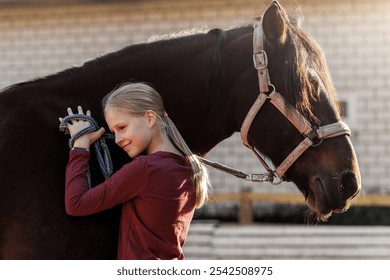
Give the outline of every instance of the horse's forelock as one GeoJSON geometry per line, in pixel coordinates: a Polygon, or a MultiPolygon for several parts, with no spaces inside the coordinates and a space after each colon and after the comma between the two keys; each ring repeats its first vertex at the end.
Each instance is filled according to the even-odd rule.
{"type": "Polygon", "coordinates": [[[323,88],[326,92],[330,103],[338,114],[339,108],[336,99],[336,91],[333,85],[324,55],[321,48],[313,38],[302,30],[299,25],[300,20],[291,20],[289,24],[289,49],[287,54],[284,72],[284,76],[286,81],[286,91],[293,93],[292,99],[296,104],[297,108],[304,114],[311,118],[315,122],[319,122],[313,113],[310,101],[319,99],[319,87],[323,88]]]}

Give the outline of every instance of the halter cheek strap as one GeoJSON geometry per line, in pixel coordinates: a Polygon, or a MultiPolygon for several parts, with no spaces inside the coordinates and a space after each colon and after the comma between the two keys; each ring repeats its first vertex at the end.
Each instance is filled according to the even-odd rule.
{"type": "Polygon", "coordinates": [[[318,146],[324,139],[346,135],[350,136],[351,132],[349,128],[344,122],[340,121],[319,127],[313,126],[310,123],[299,111],[285,100],[281,94],[275,91],[275,87],[271,84],[268,69],[268,58],[263,46],[264,36],[261,25],[257,25],[254,30],[253,39],[254,52],[253,56],[254,66],[257,69],[260,93],[258,97],[252,106],[243,122],[241,129],[241,136],[243,144],[252,150],[269,173],[276,174],[282,180],[283,176],[295,161],[311,146],[318,146]],[[278,167],[275,172],[272,170],[253,146],[248,141],[248,132],[256,115],[268,99],[295,127],[303,136],[304,138],[300,143],[286,158],[278,167]],[[274,89],[268,94],[270,88],[274,89]]]}

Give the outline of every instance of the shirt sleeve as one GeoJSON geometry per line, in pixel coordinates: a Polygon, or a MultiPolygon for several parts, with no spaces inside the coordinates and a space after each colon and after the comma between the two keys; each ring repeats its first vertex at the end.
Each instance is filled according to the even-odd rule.
{"type": "Polygon", "coordinates": [[[67,214],[74,216],[81,216],[93,214],[104,210],[112,208],[117,205],[121,204],[133,198],[142,192],[146,187],[148,179],[148,170],[146,160],[136,158],[132,162],[125,165],[104,182],[90,189],[88,187],[87,173],[88,171],[88,164],[90,156],[90,152],[86,151],[79,151],[71,150],[68,163],[66,170],[65,197],[65,206],[67,214]]]}

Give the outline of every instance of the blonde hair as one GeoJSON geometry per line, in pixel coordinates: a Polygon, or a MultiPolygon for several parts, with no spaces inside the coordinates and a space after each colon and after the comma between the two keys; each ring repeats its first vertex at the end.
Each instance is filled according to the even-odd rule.
{"type": "Polygon", "coordinates": [[[104,97],[102,101],[103,110],[105,111],[108,107],[115,107],[124,109],[135,115],[140,116],[144,115],[149,109],[155,112],[157,116],[157,121],[161,128],[165,128],[165,132],[172,143],[176,148],[186,156],[191,165],[193,173],[192,179],[196,193],[196,208],[202,207],[206,199],[208,199],[210,186],[210,182],[207,169],[200,161],[198,156],[193,153],[188,146],[173,122],[166,113],[162,97],[150,86],[145,83],[126,83],[121,86],[104,97]]]}

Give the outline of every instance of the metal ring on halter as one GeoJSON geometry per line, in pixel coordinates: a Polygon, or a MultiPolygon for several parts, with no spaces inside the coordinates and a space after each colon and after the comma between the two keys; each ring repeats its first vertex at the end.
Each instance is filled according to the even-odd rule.
{"type": "Polygon", "coordinates": [[[323,139],[317,138],[320,140],[315,143],[313,141],[313,145],[312,143],[311,147],[317,147],[321,145],[323,141],[323,139]]]}
{"type": "Polygon", "coordinates": [[[267,180],[263,180],[267,182],[268,182],[273,185],[278,185],[282,183],[284,179],[282,175],[282,178],[280,178],[276,175],[276,171],[274,170],[269,170],[269,172],[267,174],[267,180]],[[278,179],[275,183],[274,180],[276,178],[278,179]]]}
{"type": "Polygon", "coordinates": [[[318,128],[316,126],[312,126],[312,130],[306,137],[310,139],[311,143],[312,141],[311,147],[317,147],[321,145],[323,141],[323,138],[320,138],[320,137],[317,132],[318,128]]]}
{"type": "Polygon", "coordinates": [[[274,170],[270,170],[267,175],[268,175],[267,182],[268,182],[273,185],[278,185],[282,183],[284,179],[282,175],[282,178],[280,178],[276,175],[276,171],[274,170]],[[275,183],[274,179],[277,178],[277,180],[275,183]]]}
{"type": "Polygon", "coordinates": [[[272,88],[271,92],[270,90],[269,92],[271,93],[276,91],[276,90],[275,86],[271,83],[267,86],[272,88]]]}
{"type": "Polygon", "coordinates": [[[273,181],[268,182],[273,185],[278,185],[282,183],[283,182],[283,178],[278,178],[278,181],[275,182],[273,181]]]}

